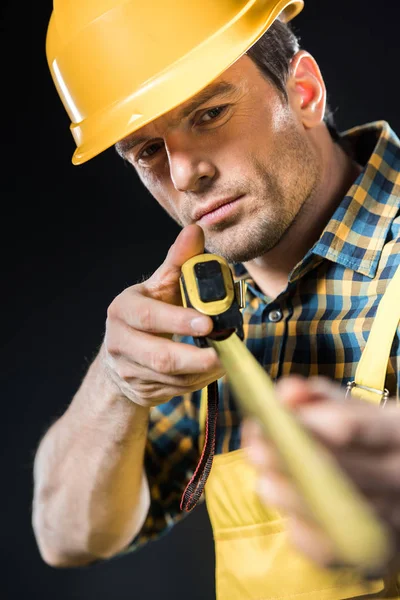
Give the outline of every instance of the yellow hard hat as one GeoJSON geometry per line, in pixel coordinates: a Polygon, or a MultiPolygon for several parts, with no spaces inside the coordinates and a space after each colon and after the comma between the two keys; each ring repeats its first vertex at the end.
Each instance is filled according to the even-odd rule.
{"type": "Polygon", "coordinates": [[[72,158],[75,165],[84,163],[126,136],[187,100],[209,84],[249,49],[278,17],[287,22],[302,11],[304,0],[68,0],[54,0],[46,38],[46,53],[51,74],[59,95],[71,120],[71,130],[77,146],[72,158]]]}

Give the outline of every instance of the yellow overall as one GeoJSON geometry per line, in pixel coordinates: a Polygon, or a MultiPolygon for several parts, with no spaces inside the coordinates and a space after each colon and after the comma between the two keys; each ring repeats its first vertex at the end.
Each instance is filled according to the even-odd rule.
{"type": "MultiPolygon", "coordinates": [[[[400,600],[400,582],[395,578],[390,581],[378,580],[363,583],[351,570],[341,569],[328,570],[318,567],[292,547],[285,532],[285,518],[274,509],[269,509],[261,503],[255,491],[255,472],[245,457],[243,449],[214,456],[212,468],[205,487],[205,498],[214,536],[216,567],[216,600],[339,600],[353,598],[388,598],[400,600]]],[[[355,376],[356,385],[383,390],[390,349],[400,316],[400,267],[382,299],[364,352],[355,376]]],[[[206,411],[206,394],[203,395],[200,419],[203,425],[206,411]]],[[[368,400],[374,401],[378,394],[370,393],[368,400]]],[[[356,386],[352,392],[361,389],[356,386]]]]}

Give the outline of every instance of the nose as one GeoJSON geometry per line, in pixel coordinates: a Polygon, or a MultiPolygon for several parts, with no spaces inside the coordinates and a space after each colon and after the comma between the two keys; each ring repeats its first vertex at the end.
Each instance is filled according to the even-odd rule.
{"type": "Polygon", "coordinates": [[[174,139],[165,140],[165,144],[169,162],[170,174],[172,182],[176,190],[183,192],[201,192],[215,179],[217,170],[211,159],[206,154],[206,150],[198,143],[192,139],[190,147],[187,138],[174,136],[174,139]]]}

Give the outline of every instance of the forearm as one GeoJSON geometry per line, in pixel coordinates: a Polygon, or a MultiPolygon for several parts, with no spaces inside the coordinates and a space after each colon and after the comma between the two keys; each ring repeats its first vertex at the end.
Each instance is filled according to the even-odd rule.
{"type": "Polygon", "coordinates": [[[34,476],[33,525],[40,551],[45,561],[58,566],[90,563],[93,559],[111,556],[125,547],[139,530],[146,516],[149,505],[149,494],[143,468],[143,457],[147,431],[148,411],[116,393],[116,389],[103,374],[98,355],[66,413],[51,427],[40,443],[35,459],[34,476]]]}

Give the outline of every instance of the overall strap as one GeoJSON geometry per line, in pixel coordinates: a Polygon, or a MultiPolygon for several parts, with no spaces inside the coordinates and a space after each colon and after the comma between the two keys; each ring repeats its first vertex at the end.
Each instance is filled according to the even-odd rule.
{"type": "Polygon", "coordinates": [[[347,384],[352,396],[366,400],[376,404],[385,403],[389,394],[385,387],[386,372],[395,333],[400,320],[400,265],[399,265],[380,302],[367,342],[356,370],[354,381],[347,384]]]}

